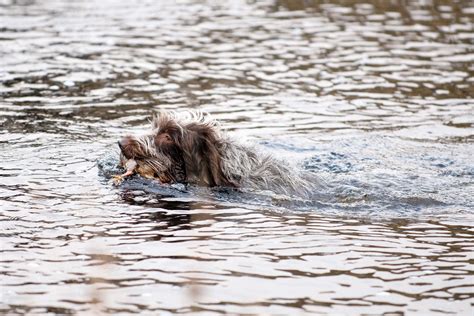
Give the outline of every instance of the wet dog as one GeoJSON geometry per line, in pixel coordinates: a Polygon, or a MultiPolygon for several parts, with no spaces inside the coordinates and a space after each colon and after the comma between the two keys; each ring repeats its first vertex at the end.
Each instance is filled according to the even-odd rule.
{"type": "Polygon", "coordinates": [[[272,156],[259,150],[254,146],[244,145],[230,138],[221,131],[217,122],[208,115],[198,112],[187,111],[182,113],[170,112],[162,112],[153,117],[151,131],[141,136],[128,135],[118,142],[121,150],[121,161],[123,166],[132,161],[131,167],[127,167],[130,174],[134,171],[147,177],[156,178],[165,183],[176,182],[183,182],[211,187],[219,186],[224,187],[243,188],[253,190],[268,190],[278,193],[305,195],[313,189],[313,183],[304,178],[300,173],[272,156]]]}

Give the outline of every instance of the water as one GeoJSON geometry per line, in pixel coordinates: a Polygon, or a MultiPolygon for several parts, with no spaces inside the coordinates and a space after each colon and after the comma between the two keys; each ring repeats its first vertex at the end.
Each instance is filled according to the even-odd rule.
{"type": "Polygon", "coordinates": [[[145,1],[135,3],[116,1],[22,1],[4,0],[0,2],[0,245],[0,312],[7,314],[213,314],[309,314],[471,315],[474,303],[473,119],[474,4],[469,1],[352,1],[203,2],[145,1]],[[231,136],[255,142],[284,160],[297,161],[306,171],[316,173],[325,184],[310,202],[280,196],[208,190],[200,188],[163,188],[135,178],[117,189],[107,181],[113,165],[116,140],[128,132],[143,132],[154,109],[191,109],[212,112],[231,136]]]}

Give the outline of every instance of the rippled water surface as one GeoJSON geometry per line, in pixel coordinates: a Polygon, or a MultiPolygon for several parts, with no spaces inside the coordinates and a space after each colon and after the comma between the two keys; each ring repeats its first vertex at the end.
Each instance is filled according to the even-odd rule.
{"type": "Polygon", "coordinates": [[[474,76],[474,4],[470,1],[277,1],[273,2],[215,1],[68,1],[0,0],[0,314],[201,314],[472,315],[474,303],[474,145],[474,76]],[[319,176],[320,188],[309,201],[266,193],[225,192],[200,188],[163,187],[135,178],[116,188],[108,180],[116,170],[116,140],[126,133],[146,130],[150,114],[159,109],[199,109],[212,113],[231,136],[256,143],[282,160],[298,162],[300,170],[319,176]]]}

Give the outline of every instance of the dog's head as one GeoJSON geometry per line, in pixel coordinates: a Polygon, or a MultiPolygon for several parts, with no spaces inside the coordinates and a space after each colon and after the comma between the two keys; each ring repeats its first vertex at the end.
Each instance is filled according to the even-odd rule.
{"type": "Polygon", "coordinates": [[[131,135],[127,135],[117,142],[122,154],[126,159],[141,159],[156,156],[156,150],[154,142],[154,138],[150,135],[137,136],[131,135]]]}
{"type": "Polygon", "coordinates": [[[146,170],[146,176],[151,176],[152,174],[163,182],[185,182],[184,169],[184,163],[173,161],[171,157],[157,150],[153,135],[148,134],[146,135],[138,136],[128,135],[122,138],[118,143],[121,152],[120,159],[120,163],[124,168],[128,160],[132,159],[135,160],[138,165],[138,173],[145,177],[144,173],[139,172],[146,170]]]}
{"type": "Polygon", "coordinates": [[[152,123],[154,142],[157,151],[169,156],[176,161],[184,160],[188,182],[192,182],[207,186],[236,186],[233,182],[225,176],[222,167],[222,153],[221,151],[222,139],[216,122],[208,116],[198,112],[186,112],[182,114],[177,114],[173,112],[161,112],[154,117],[152,123]]]}

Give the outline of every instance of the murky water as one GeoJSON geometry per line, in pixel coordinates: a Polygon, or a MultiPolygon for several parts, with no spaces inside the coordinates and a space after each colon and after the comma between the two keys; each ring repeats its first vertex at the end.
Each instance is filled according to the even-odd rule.
{"type": "Polygon", "coordinates": [[[103,1],[26,1],[0,0],[0,274],[0,312],[7,314],[187,314],[309,314],[472,315],[474,302],[474,166],[473,162],[474,4],[470,1],[282,1],[271,2],[103,1]],[[146,130],[148,119],[155,109],[201,109],[212,113],[235,138],[247,138],[285,160],[299,161],[301,168],[318,175],[324,184],[311,200],[299,201],[271,195],[213,191],[196,188],[163,188],[135,178],[118,189],[107,182],[113,167],[116,140],[126,133],[146,130]]]}

